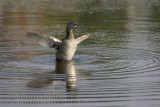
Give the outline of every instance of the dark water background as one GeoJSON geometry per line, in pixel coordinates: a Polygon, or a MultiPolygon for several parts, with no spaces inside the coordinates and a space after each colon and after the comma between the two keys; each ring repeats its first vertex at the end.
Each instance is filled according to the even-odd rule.
{"type": "Polygon", "coordinates": [[[1,0],[0,3],[0,107],[47,107],[55,106],[59,107],[66,106],[73,107],[77,106],[114,107],[160,107],[160,0],[1,0]],[[31,41],[25,36],[26,32],[36,32],[47,33],[58,38],[63,38],[65,35],[65,26],[70,20],[78,23],[81,26],[73,32],[76,37],[81,35],[93,32],[95,36],[80,44],[74,57],[72,62],[66,63],[56,63],[55,58],[55,50],[43,47],[38,44],[31,41]]]}

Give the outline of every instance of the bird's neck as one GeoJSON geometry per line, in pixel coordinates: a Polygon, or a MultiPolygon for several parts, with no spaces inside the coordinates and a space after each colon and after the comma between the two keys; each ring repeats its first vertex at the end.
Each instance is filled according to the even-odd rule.
{"type": "Polygon", "coordinates": [[[70,39],[74,38],[74,36],[72,32],[72,30],[67,30],[67,34],[66,39],[70,39]]]}

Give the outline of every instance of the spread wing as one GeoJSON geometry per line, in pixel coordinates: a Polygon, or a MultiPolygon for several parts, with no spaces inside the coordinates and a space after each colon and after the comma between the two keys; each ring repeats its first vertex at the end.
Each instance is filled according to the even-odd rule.
{"type": "Polygon", "coordinates": [[[91,34],[83,35],[81,36],[76,39],[77,43],[78,44],[91,36],[93,34],[89,33],[91,34]]]}
{"type": "Polygon", "coordinates": [[[51,48],[53,48],[57,49],[60,45],[62,42],[61,40],[47,34],[43,34],[35,33],[28,32],[27,34],[27,38],[28,37],[35,40],[35,41],[39,43],[43,46],[51,48]]]}

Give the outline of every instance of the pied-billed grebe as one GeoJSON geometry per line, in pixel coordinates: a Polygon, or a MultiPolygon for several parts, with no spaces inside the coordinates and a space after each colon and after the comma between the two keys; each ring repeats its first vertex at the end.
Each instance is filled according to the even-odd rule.
{"type": "Polygon", "coordinates": [[[92,34],[83,35],[75,39],[73,34],[72,31],[75,28],[79,27],[79,25],[73,22],[69,22],[66,26],[66,30],[67,34],[65,38],[61,40],[49,35],[36,33],[27,33],[27,37],[32,38],[36,40],[42,45],[47,47],[54,48],[57,50],[56,55],[56,60],[59,61],[67,61],[72,60],[72,56],[73,57],[76,50],[78,44],[84,40],[90,37],[91,35],[92,34]]]}

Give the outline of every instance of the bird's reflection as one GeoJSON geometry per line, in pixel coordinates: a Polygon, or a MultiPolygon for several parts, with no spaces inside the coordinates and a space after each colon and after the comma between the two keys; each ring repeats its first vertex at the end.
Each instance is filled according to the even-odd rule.
{"type": "Polygon", "coordinates": [[[69,91],[74,91],[75,89],[76,83],[75,85],[76,79],[76,75],[87,75],[89,74],[79,70],[76,70],[74,65],[72,61],[68,61],[66,62],[56,62],[55,70],[54,72],[50,72],[46,74],[47,73],[43,74],[38,74],[38,78],[36,74],[35,80],[34,78],[32,81],[28,82],[27,86],[30,87],[37,88],[41,88],[46,86],[57,81],[65,81],[66,83],[66,90],[69,91]],[[63,78],[60,78],[57,76],[58,77],[54,76],[57,74],[59,75],[60,74],[64,75],[62,74],[67,75],[63,78]]]}
{"type": "Polygon", "coordinates": [[[75,87],[76,75],[76,70],[74,66],[72,61],[68,61],[66,62],[58,62],[57,61],[55,70],[56,74],[66,74],[66,87],[68,91],[71,90],[73,90],[74,85],[75,87]]]}

